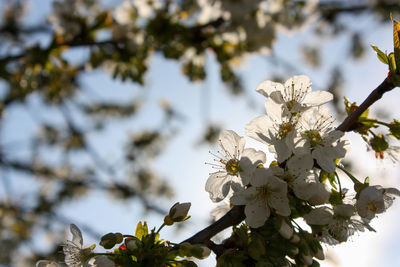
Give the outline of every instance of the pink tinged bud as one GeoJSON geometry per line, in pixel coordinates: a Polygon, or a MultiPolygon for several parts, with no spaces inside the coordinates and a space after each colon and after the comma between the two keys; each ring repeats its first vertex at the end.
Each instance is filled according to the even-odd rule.
{"type": "Polygon", "coordinates": [[[281,225],[279,231],[280,235],[286,239],[290,239],[292,237],[293,233],[293,228],[288,225],[285,220],[282,220],[281,225]]]}

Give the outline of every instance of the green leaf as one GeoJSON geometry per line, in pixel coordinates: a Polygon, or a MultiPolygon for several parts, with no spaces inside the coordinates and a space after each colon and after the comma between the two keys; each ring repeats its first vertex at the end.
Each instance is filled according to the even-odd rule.
{"type": "Polygon", "coordinates": [[[135,236],[140,240],[144,239],[142,238],[148,235],[148,231],[147,222],[146,223],[145,221],[143,225],[142,222],[139,222],[137,225],[135,233],[135,236]]]}
{"type": "Polygon", "coordinates": [[[400,23],[394,20],[393,21],[393,32],[394,50],[394,56],[396,64],[396,66],[400,66],[400,28],[400,23]]]}
{"type": "Polygon", "coordinates": [[[378,48],[377,46],[371,45],[372,48],[377,52],[377,56],[379,60],[385,64],[388,64],[389,61],[387,55],[378,48]]]}

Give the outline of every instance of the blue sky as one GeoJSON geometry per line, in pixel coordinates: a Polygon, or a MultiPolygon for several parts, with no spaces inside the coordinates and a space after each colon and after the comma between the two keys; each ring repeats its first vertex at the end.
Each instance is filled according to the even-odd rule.
{"type": "MultiPolygon", "coordinates": [[[[167,151],[150,163],[160,175],[168,177],[176,193],[175,197],[171,202],[156,200],[167,209],[177,201],[193,203],[190,213],[192,217],[187,223],[187,227],[179,233],[171,228],[165,228],[160,235],[177,243],[208,225],[210,218],[209,213],[216,205],[212,203],[204,189],[205,182],[212,169],[203,163],[213,161],[208,150],[216,151],[217,147],[196,146],[207,120],[222,124],[224,129],[232,129],[244,136],[244,125],[254,117],[263,113],[263,105],[264,97],[255,92],[256,86],[274,71],[276,67],[265,60],[265,56],[255,56],[246,58],[238,70],[243,76],[246,90],[244,95],[234,96],[229,94],[219,78],[217,65],[211,52],[207,56],[207,72],[210,74],[205,82],[194,84],[181,74],[180,65],[173,61],[164,59],[157,54],[152,57],[145,88],[132,84],[113,81],[107,73],[102,71],[85,74],[81,79],[96,93],[96,97],[121,101],[138,96],[146,101],[143,109],[138,116],[109,128],[105,137],[93,136],[92,143],[103,147],[101,151],[104,158],[113,159],[122,157],[119,149],[126,139],[126,131],[153,127],[162,117],[159,107],[159,101],[165,99],[171,102],[175,108],[187,118],[181,125],[181,130],[168,146],[167,151]],[[204,106],[204,90],[209,93],[204,106]]],[[[297,74],[308,74],[315,85],[322,85],[327,82],[328,71],[332,65],[339,61],[346,74],[345,95],[352,101],[360,102],[385,78],[387,70],[386,66],[379,62],[372,49],[367,48],[365,57],[359,62],[352,61],[347,53],[348,38],[344,37],[334,40],[317,40],[308,31],[291,35],[280,34],[273,49],[278,55],[298,68],[299,73],[285,73],[282,68],[277,67],[279,72],[285,79],[297,74]],[[301,57],[298,51],[299,44],[306,42],[322,42],[324,61],[327,65],[317,69],[300,66],[301,57]]],[[[334,248],[332,254],[337,256],[341,267],[359,266],[370,267],[380,266],[393,267],[400,265],[399,246],[400,230],[397,226],[400,214],[400,204],[396,200],[393,207],[373,221],[372,225],[378,233],[364,233],[354,236],[353,241],[334,248]]],[[[160,226],[163,217],[153,215],[149,217],[145,216],[138,202],[118,202],[98,192],[94,192],[83,201],[74,201],[62,207],[64,214],[73,220],[94,226],[95,230],[102,233],[119,231],[125,233],[132,233],[138,221],[147,219],[149,226],[160,226]]],[[[383,163],[375,159],[372,153],[365,153],[365,146],[355,134],[349,134],[352,144],[351,158],[355,160],[356,170],[360,177],[370,176],[373,184],[382,182],[384,186],[400,186],[399,164],[383,163]]],[[[369,29],[374,19],[371,15],[355,19],[345,18],[344,22],[359,30],[368,32],[365,43],[377,45],[383,50],[392,51],[392,30],[389,24],[369,29]]],[[[35,131],[35,127],[26,111],[22,109],[9,114],[9,129],[5,130],[17,140],[23,139],[23,134],[26,130],[35,131]]],[[[400,110],[398,103],[400,92],[396,89],[383,97],[371,111],[373,113],[380,109],[393,113],[392,117],[399,118],[400,110]]],[[[38,109],[39,116],[47,117],[38,103],[31,99],[33,107],[38,109]]],[[[78,50],[69,55],[72,59],[85,52],[78,50]]],[[[91,240],[84,234],[87,246],[99,240],[91,240]]],[[[203,266],[210,266],[213,260],[204,261],[203,266]]],[[[45,246],[41,237],[37,242],[38,246],[45,246]]],[[[255,141],[248,140],[250,144],[257,145],[255,141]]],[[[323,262],[321,266],[334,266],[323,262]]],[[[26,187],[32,183],[24,181],[26,187]]],[[[41,16],[33,16],[34,21],[41,16]]]]}

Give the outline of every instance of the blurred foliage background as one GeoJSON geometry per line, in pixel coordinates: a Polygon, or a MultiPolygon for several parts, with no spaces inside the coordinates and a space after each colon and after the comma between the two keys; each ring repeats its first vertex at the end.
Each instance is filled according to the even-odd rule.
{"type": "MultiPolygon", "coordinates": [[[[151,161],[166,149],[166,145],[180,131],[185,131],[185,112],[174,107],[167,99],[159,103],[158,109],[163,112],[163,119],[146,128],[124,126],[132,117],[139,116],[148,102],[139,94],[129,99],[118,101],[99,96],[98,89],[85,82],[85,76],[94,72],[109,76],[126,84],[134,83],[149,91],[146,76],[152,56],[178,61],[183,75],[192,82],[202,83],[208,75],[207,60],[212,56],[218,64],[218,78],[226,84],[226,94],[245,97],[250,88],[245,88],[242,75],[236,70],[250,56],[262,57],[271,67],[266,78],[283,81],[293,74],[302,74],[302,68],[324,68],[326,59],[321,51],[323,43],[341,39],[346,43],[347,51],[339,51],[355,62],[363,57],[368,45],[363,38],[375,28],[352,27],[342,19],[350,19],[356,26],[360,16],[369,17],[373,25],[390,24],[389,14],[399,16],[400,6],[396,0],[312,0],[308,1],[286,0],[259,1],[255,0],[138,0],[134,1],[98,0],[63,0],[53,1],[3,0],[0,5],[0,239],[0,266],[31,266],[37,259],[59,257],[57,245],[45,253],[35,248],[32,240],[36,233],[58,231],[57,224],[64,225],[71,221],[59,211],[64,204],[73,202],[79,205],[80,199],[94,190],[111,195],[122,202],[135,199],[149,212],[165,214],[169,207],[161,205],[159,199],[173,198],[174,188],[151,161]],[[304,42],[298,49],[302,56],[302,62],[291,62],[284,59],[285,51],[274,50],[274,43],[279,34],[298,34],[306,29],[311,31],[313,38],[304,42]],[[121,158],[106,158],[104,151],[108,144],[96,141],[110,138],[110,129],[119,131],[128,138],[118,149],[125,155],[121,158]],[[27,123],[12,114],[21,109],[28,113],[33,123],[27,123]],[[9,125],[18,125],[19,133],[9,130],[9,125]],[[20,189],[25,185],[32,189],[27,193],[20,189]],[[42,6],[45,1],[50,10],[42,6]]],[[[349,78],[341,67],[343,57],[329,63],[327,82],[313,90],[327,90],[335,94],[336,114],[343,114],[344,108],[342,102],[345,81],[349,78]]],[[[197,144],[206,146],[215,142],[223,126],[213,121],[213,117],[207,117],[203,129],[203,135],[197,144]]],[[[81,229],[95,237],[99,235],[88,225],[80,225],[81,229]]],[[[205,89],[205,109],[207,109],[207,89],[205,89]]]]}

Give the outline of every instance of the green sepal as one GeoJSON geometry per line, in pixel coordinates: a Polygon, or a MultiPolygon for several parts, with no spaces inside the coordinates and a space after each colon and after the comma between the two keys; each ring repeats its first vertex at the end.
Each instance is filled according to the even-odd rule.
{"type": "Polygon", "coordinates": [[[343,204],[342,196],[341,193],[333,189],[332,188],[330,196],[329,201],[333,206],[343,204]]]}
{"type": "Polygon", "coordinates": [[[377,56],[379,60],[385,64],[390,64],[388,63],[389,61],[388,56],[377,47],[378,46],[371,45],[372,48],[377,52],[377,56]]]}
{"type": "Polygon", "coordinates": [[[394,120],[394,121],[390,123],[388,127],[389,127],[389,131],[390,133],[389,135],[397,139],[400,139],[400,121],[399,121],[395,119],[394,120]]]}
{"type": "Polygon", "coordinates": [[[322,183],[326,183],[327,179],[331,185],[334,189],[337,189],[336,185],[337,181],[336,180],[335,173],[328,173],[322,170],[321,171],[319,177],[319,181],[322,183]]]}
{"type": "Polygon", "coordinates": [[[136,236],[139,240],[143,240],[144,237],[148,235],[148,231],[147,222],[144,222],[142,225],[142,222],[139,222],[137,225],[135,233],[135,238],[136,236]]]}

